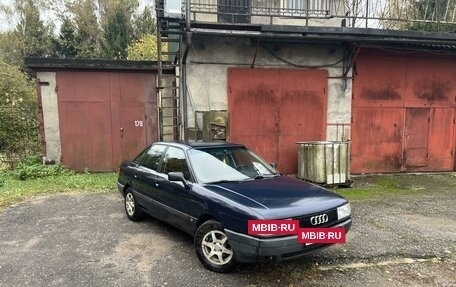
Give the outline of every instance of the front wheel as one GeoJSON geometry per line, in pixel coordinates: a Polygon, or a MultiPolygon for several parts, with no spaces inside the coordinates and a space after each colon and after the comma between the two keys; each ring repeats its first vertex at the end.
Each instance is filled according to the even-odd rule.
{"type": "Polygon", "coordinates": [[[224,273],[234,270],[238,265],[235,259],[234,253],[229,243],[228,238],[221,224],[217,221],[213,220],[209,220],[204,223],[197,229],[194,240],[194,247],[198,258],[205,267],[213,271],[224,273]]]}

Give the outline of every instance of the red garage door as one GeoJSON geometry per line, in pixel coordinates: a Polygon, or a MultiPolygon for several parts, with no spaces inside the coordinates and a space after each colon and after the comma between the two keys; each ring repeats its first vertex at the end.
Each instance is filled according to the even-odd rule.
{"type": "Polygon", "coordinates": [[[140,73],[94,72],[73,72],[59,71],[57,74],[60,133],[61,137],[62,163],[75,170],[82,170],[86,168],[95,171],[115,171],[122,160],[131,159],[148,144],[157,139],[156,117],[155,80],[154,74],[140,73]]]}
{"type": "Polygon", "coordinates": [[[455,136],[454,111],[456,96],[456,64],[448,59],[440,57],[413,57],[401,55],[396,57],[383,55],[370,51],[359,56],[356,62],[356,77],[354,81],[352,118],[352,152],[351,169],[353,173],[366,173],[412,171],[449,171],[454,169],[454,140],[455,136]]]}
{"type": "Polygon", "coordinates": [[[256,151],[267,161],[278,163],[278,168],[282,173],[289,174],[297,172],[297,149],[296,142],[309,140],[324,140],[326,136],[326,116],[327,98],[326,94],[327,82],[327,71],[319,70],[307,71],[303,70],[255,69],[229,69],[228,80],[229,92],[228,103],[230,114],[230,141],[240,142],[256,151]]]}

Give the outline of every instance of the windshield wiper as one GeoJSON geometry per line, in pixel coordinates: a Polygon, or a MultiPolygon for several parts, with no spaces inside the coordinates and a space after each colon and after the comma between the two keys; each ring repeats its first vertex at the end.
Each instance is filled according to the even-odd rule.
{"type": "Polygon", "coordinates": [[[279,174],[261,174],[263,175],[258,175],[253,178],[253,179],[258,180],[256,179],[272,178],[279,176],[279,174]]]}
{"type": "Polygon", "coordinates": [[[207,184],[215,184],[224,183],[239,182],[244,181],[241,179],[239,180],[221,180],[210,182],[205,183],[207,184]]]}

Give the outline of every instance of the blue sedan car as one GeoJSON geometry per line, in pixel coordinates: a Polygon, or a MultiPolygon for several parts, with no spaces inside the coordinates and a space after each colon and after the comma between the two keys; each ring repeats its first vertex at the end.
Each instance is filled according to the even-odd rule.
{"type": "Polygon", "coordinates": [[[240,263],[246,263],[264,260],[284,260],[298,257],[329,246],[328,244],[316,244],[308,245],[298,243],[297,235],[257,235],[253,236],[248,234],[248,220],[279,219],[292,219],[299,220],[299,227],[344,227],[347,233],[351,225],[351,210],[347,200],[331,191],[307,182],[277,173],[274,168],[241,144],[222,142],[196,142],[192,143],[158,142],[147,148],[132,161],[123,162],[119,168],[118,188],[125,199],[125,209],[128,218],[133,221],[139,220],[146,214],[170,224],[194,236],[194,247],[198,258],[205,267],[216,272],[230,272],[240,263]]]}

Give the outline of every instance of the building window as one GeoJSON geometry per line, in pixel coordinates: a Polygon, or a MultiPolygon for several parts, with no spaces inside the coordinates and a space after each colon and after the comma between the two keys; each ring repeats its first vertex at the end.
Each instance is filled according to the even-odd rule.
{"type": "Polygon", "coordinates": [[[325,16],[329,14],[329,6],[330,8],[329,0],[281,0],[281,5],[282,11],[285,16],[306,17],[318,17],[325,16]]]}
{"type": "Polygon", "coordinates": [[[250,23],[250,0],[218,0],[218,22],[225,23],[250,23]]]}

